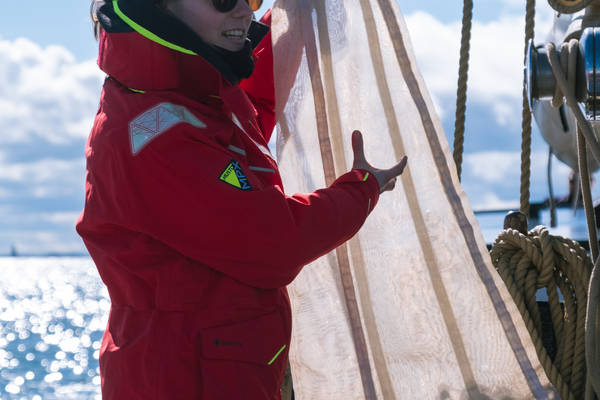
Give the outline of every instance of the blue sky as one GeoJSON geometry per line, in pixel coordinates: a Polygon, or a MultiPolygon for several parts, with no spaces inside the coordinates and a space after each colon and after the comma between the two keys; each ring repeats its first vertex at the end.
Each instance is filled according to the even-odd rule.
{"type": "MultiPolygon", "coordinates": [[[[88,13],[88,0],[62,0],[58,2],[39,2],[28,8],[17,2],[6,2],[0,15],[0,176],[0,254],[7,254],[12,244],[22,253],[83,252],[84,247],[72,227],[82,207],[84,170],[83,148],[98,102],[98,96],[103,77],[95,65],[97,45],[93,38],[88,13]]],[[[499,207],[517,203],[519,195],[520,97],[524,5],[522,0],[489,0],[476,3],[474,11],[473,44],[467,115],[463,184],[474,208],[499,207]]],[[[462,1],[429,1],[399,0],[413,43],[413,47],[422,73],[440,114],[447,136],[452,140],[462,1]]],[[[540,201],[547,196],[545,174],[547,146],[535,131],[533,147],[532,199],[540,201]]],[[[545,1],[539,1],[536,34],[541,41],[549,30],[552,14],[545,1]]],[[[556,161],[554,183],[558,194],[564,193],[569,169],[556,161]]],[[[272,5],[267,0],[262,9],[272,5]]]]}

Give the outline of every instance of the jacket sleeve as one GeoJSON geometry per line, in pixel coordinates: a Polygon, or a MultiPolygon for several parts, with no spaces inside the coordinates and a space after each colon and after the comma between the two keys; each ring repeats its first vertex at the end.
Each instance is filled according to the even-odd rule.
{"type": "MultiPolygon", "coordinates": [[[[208,139],[198,138],[197,131],[192,135],[193,128],[180,124],[173,132],[167,132],[160,138],[135,156],[130,156],[119,169],[127,171],[113,189],[117,191],[122,184],[126,187],[117,192],[117,215],[126,216],[128,228],[144,233],[166,244],[186,256],[252,286],[264,288],[276,288],[289,284],[306,264],[330,251],[353,236],[359,229],[378,200],[379,188],[376,178],[360,170],[354,170],[339,177],[330,187],[307,194],[285,195],[279,186],[255,187],[249,191],[241,190],[219,179],[222,173],[235,156],[208,139]]],[[[240,161],[243,173],[247,175],[253,173],[240,161]]]]}
{"type": "MultiPolygon", "coordinates": [[[[274,87],[273,54],[271,32],[269,32],[263,39],[254,51],[255,63],[254,71],[250,78],[240,82],[239,86],[246,91],[247,95],[253,103],[258,113],[257,119],[261,127],[266,142],[269,142],[276,123],[275,110],[275,91],[274,87]]],[[[271,27],[271,10],[268,10],[262,18],[261,22],[271,27]]]]}

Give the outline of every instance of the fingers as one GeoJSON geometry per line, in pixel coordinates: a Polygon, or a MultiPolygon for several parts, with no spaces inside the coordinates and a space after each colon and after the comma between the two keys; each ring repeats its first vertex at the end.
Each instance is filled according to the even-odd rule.
{"type": "Polygon", "coordinates": [[[391,172],[393,177],[401,175],[407,164],[407,156],[405,155],[397,165],[391,168],[391,172]]]}
{"type": "Polygon", "coordinates": [[[382,193],[386,191],[392,191],[395,187],[396,182],[396,178],[391,178],[393,179],[389,180],[381,190],[381,194],[382,193]]]}
{"type": "Polygon", "coordinates": [[[366,161],[364,153],[364,147],[362,135],[360,131],[356,130],[352,133],[352,145],[354,156],[354,162],[353,164],[354,168],[366,164],[366,161]]]}
{"type": "Polygon", "coordinates": [[[352,147],[354,155],[353,169],[363,169],[373,174],[377,180],[380,187],[380,192],[390,191],[394,189],[396,182],[396,177],[401,175],[407,164],[407,158],[405,155],[395,166],[389,169],[383,170],[375,168],[366,160],[364,152],[364,144],[362,135],[360,131],[356,130],[352,133],[352,147]]]}
{"type": "Polygon", "coordinates": [[[407,156],[404,156],[398,164],[388,170],[384,171],[384,175],[387,179],[385,184],[381,190],[381,192],[390,191],[394,189],[396,182],[397,176],[401,175],[403,171],[407,164],[407,156]]]}

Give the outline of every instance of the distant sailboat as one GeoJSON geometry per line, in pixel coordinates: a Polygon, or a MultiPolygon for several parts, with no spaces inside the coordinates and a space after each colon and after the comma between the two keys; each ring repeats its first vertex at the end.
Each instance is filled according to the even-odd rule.
{"type": "Polygon", "coordinates": [[[10,255],[11,257],[15,257],[19,256],[16,246],[13,244],[12,243],[10,251],[10,255]]]}

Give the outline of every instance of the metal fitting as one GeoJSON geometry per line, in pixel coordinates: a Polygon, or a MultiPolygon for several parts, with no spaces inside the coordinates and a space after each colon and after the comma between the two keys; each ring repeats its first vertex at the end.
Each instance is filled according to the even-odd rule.
{"type": "MultiPolygon", "coordinates": [[[[591,121],[600,121],[600,27],[590,27],[583,30],[579,43],[576,76],[576,81],[573,85],[577,101],[585,105],[587,119],[591,121]]],[[[552,98],[556,89],[556,80],[547,57],[546,49],[541,46],[537,46],[530,40],[528,46],[525,70],[525,75],[529,104],[532,111],[537,100],[548,100],[552,98]]]]}
{"type": "Polygon", "coordinates": [[[596,0],[548,0],[549,5],[555,10],[560,13],[568,14],[577,12],[585,8],[596,0]]]}
{"type": "MultiPolygon", "coordinates": [[[[586,119],[593,121],[600,121],[600,28],[586,28],[583,32],[579,44],[579,50],[580,56],[578,64],[583,64],[583,71],[585,78],[585,89],[584,100],[586,111],[586,119]]],[[[579,67],[578,72],[582,69],[579,67]]]]}
{"type": "Polygon", "coordinates": [[[528,44],[525,72],[526,86],[530,109],[533,109],[535,100],[548,100],[552,98],[554,94],[556,86],[556,80],[553,74],[552,69],[548,60],[546,50],[543,46],[535,46],[531,38],[528,44]]]}

